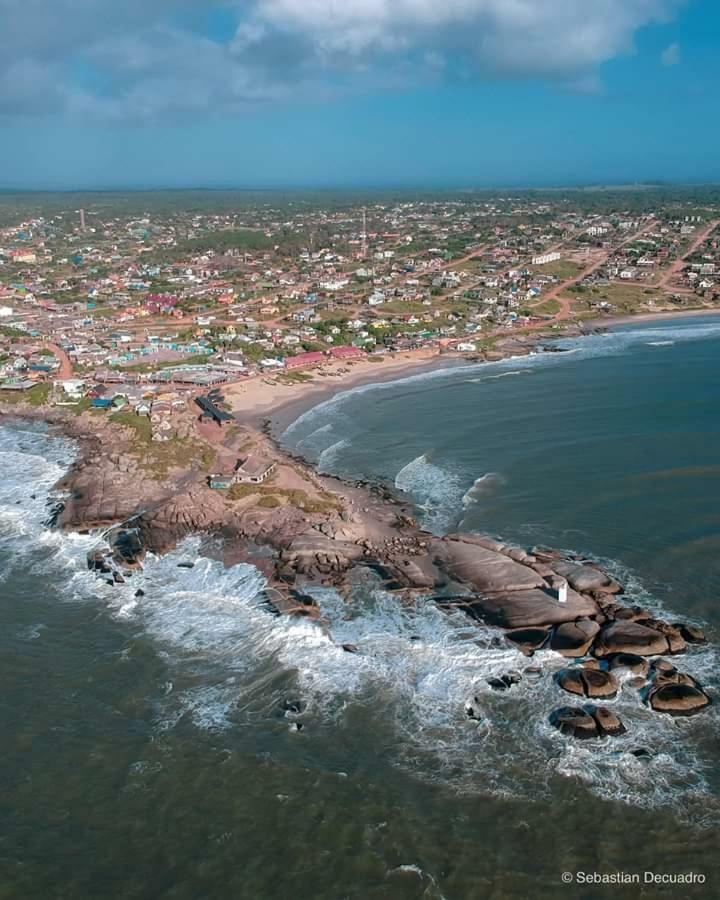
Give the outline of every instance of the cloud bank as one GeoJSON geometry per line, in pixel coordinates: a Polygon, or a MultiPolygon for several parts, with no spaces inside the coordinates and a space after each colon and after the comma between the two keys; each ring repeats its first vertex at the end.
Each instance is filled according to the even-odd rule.
{"type": "Polygon", "coordinates": [[[632,51],[636,32],[648,24],[669,21],[685,0],[379,0],[230,0],[211,10],[203,0],[0,0],[3,46],[0,58],[0,116],[62,115],[89,118],[153,120],[177,116],[227,114],[270,102],[327,96],[385,82],[409,84],[425,79],[474,72],[488,78],[535,78],[578,86],[592,85],[603,62],[632,51]],[[221,28],[211,13],[223,14],[221,28]]]}

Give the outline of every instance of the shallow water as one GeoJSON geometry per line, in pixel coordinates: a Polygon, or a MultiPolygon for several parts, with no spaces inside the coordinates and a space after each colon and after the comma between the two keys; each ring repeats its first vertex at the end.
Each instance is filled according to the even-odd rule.
{"type": "MultiPolygon", "coordinates": [[[[48,493],[75,453],[71,444],[34,427],[0,427],[0,462],[11,475],[0,488],[2,734],[6,753],[1,777],[0,897],[226,898],[414,898],[637,897],[638,886],[563,887],[563,871],[703,872],[706,885],[646,887],[644,896],[717,896],[719,799],[717,706],[708,716],[678,721],[650,715],[626,688],[615,703],[630,731],[618,741],[577,745],[548,729],[546,715],[563,700],[550,675],[561,663],[543,654],[544,677],[502,694],[490,692],[485,679],[528,663],[512,650],[492,645],[494,634],[428,605],[404,610],[369,577],[358,576],[349,605],[328,589],[315,592],[331,627],[329,635],[309,623],[274,618],[262,601],[263,578],[249,565],[223,570],[209,546],[194,538],[120,587],[109,587],[86,570],[85,555],[103,536],[62,536],[45,528],[48,493]],[[475,697],[485,719],[480,727],[466,718],[464,705],[475,697]],[[650,747],[653,759],[641,763],[628,750],[650,747]],[[358,656],[341,650],[346,641],[362,648],[358,656]],[[287,701],[301,701],[300,712],[285,711],[287,701]]],[[[574,354],[553,354],[361,390],[315,410],[290,429],[287,442],[336,473],[382,478],[410,495],[431,529],[487,529],[524,544],[539,541],[608,556],[636,595],[667,612],[706,623],[717,640],[718,534],[717,424],[720,323],[694,323],[588,340],[574,354]]],[[[714,685],[718,662],[714,645],[684,657],[682,667],[714,685]]]]}

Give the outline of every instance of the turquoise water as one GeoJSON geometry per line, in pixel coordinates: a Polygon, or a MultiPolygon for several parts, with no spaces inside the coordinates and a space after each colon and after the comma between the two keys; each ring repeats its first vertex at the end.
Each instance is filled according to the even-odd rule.
{"type": "MultiPolygon", "coordinates": [[[[563,886],[563,871],[702,873],[705,885],[645,887],[643,897],[717,896],[720,806],[717,711],[688,721],[650,715],[627,690],[615,701],[630,733],[614,743],[577,745],[547,727],[547,713],[564,700],[550,677],[558,662],[543,657],[544,678],[500,695],[489,690],[486,678],[525,664],[513,650],[493,641],[494,633],[425,604],[403,609],[369,577],[359,577],[348,602],[327,590],[316,592],[331,631],[272,617],[262,602],[263,578],[250,566],[220,567],[212,543],[193,538],[121,587],[109,588],[86,570],[85,555],[103,536],[62,536],[44,526],[51,489],[75,453],[73,445],[34,426],[0,426],[0,563],[3,768],[0,777],[0,898],[473,898],[638,897],[638,886],[563,886]],[[464,704],[478,695],[487,718],[480,729],[465,717],[464,704]],[[642,745],[652,753],[644,762],[629,753],[642,745]],[[362,653],[346,654],[338,644],[357,643],[362,653]],[[300,713],[286,712],[287,701],[301,702],[300,713]]],[[[429,528],[486,530],[523,544],[542,542],[606,557],[642,602],[705,625],[714,643],[683,658],[681,666],[715,688],[717,667],[720,501],[718,446],[720,322],[694,321],[587,339],[558,354],[460,370],[352,393],[311,412],[290,429],[284,440],[331,472],[385,480],[412,497],[429,528]]]]}

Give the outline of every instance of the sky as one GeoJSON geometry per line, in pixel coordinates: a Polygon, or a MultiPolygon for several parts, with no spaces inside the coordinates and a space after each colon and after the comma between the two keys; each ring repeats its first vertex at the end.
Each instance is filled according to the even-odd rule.
{"type": "Polygon", "coordinates": [[[720,4],[715,0],[227,0],[0,0],[0,189],[77,189],[177,187],[476,187],[543,186],[664,180],[679,182],[720,181],[720,87],[716,59],[720,46],[720,4]]]}

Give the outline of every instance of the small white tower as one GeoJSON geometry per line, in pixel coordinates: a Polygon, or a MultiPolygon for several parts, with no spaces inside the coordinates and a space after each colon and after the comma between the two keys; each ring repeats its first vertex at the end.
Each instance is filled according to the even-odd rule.
{"type": "Polygon", "coordinates": [[[557,588],[558,602],[562,604],[566,604],[568,595],[568,582],[564,579],[560,581],[557,588]]]}

